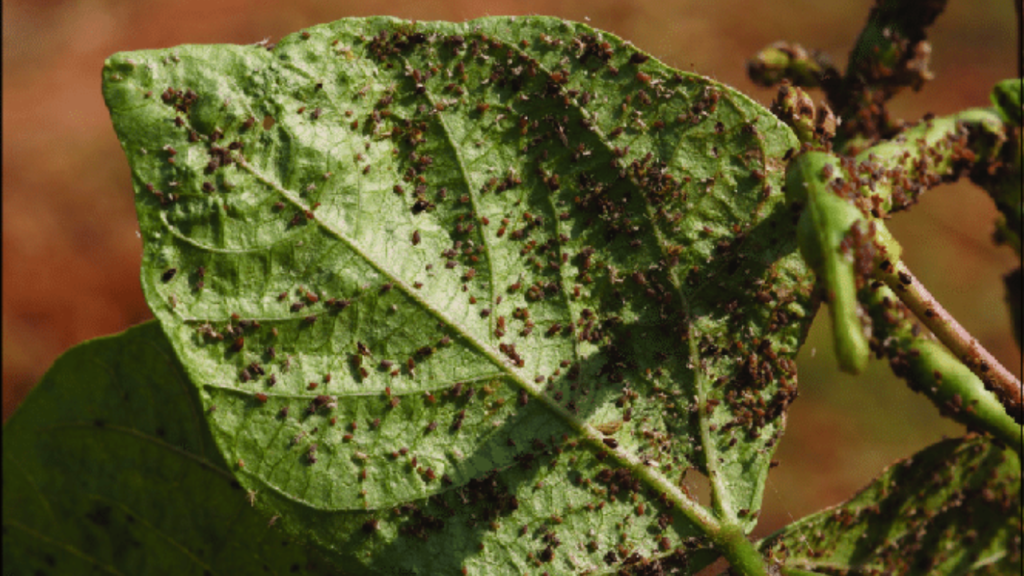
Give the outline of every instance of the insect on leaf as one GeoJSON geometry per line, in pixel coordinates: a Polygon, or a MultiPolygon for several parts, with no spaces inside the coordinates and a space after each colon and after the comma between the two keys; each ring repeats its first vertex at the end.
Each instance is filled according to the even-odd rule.
{"type": "Polygon", "coordinates": [[[985,573],[1004,574],[1019,572],[1021,561],[1019,541],[1021,533],[1021,470],[1019,458],[1013,450],[999,447],[980,436],[942,441],[887,469],[873,482],[844,504],[801,519],[761,542],[762,551],[777,553],[786,548],[786,565],[791,568],[809,570],[938,575],[948,576],[985,573]]]}
{"type": "Polygon", "coordinates": [[[654,561],[698,568],[712,558],[703,532],[715,514],[752,529],[785,410],[796,394],[795,355],[813,315],[810,276],[796,247],[792,216],[780,192],[786,152],[798,144],[791,131],[749,98],[706,78],[673,70],[610,34],[550,17],[421,23],[379,18],[341,20],[286,37],[275,46],[190,46],[115,55],[104,69],[104,93],[133,174],[145,253],[142,280],[146,296],[207,407],[214,436],[228,461],[245,460],[238,477],[302,525],[323,550],[372,570],[452,571],[576,572],[654,561]],[[707,476],[716,494],[714,505],[686,496],[685,471],[707,476]],[[596,427],[619,421],[612,436],[596,427]]]}

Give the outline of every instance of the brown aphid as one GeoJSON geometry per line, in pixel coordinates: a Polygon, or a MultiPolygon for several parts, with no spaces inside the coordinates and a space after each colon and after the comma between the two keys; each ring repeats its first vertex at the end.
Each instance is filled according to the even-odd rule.
{"type": "Polygon", "coordinates": [[[264,404],[268,401],[268,397],[266,394],[262,393],[258,393],[254,396],[259,403],[264,404]]]}
{"type": "Polygon", "coordinates": [[[233,342],[231,349],[232,351],[237,352],[241,351],[244,346],[244,337],[240,336],[233,342]]]}
{"type": "Polygon", "coordinates": [[[419,245],[421,241],[421,237],[420,232],[419,230],[415,230],[412,235],[412,243],[415,247],[415,245],[419,245]]]}
{"type": "Polygon", "coordinates": [[[177,268],[170,268],[163,272],[161,276],[163,282],[168,282],[173,279],[177,272],[177,268]]]}

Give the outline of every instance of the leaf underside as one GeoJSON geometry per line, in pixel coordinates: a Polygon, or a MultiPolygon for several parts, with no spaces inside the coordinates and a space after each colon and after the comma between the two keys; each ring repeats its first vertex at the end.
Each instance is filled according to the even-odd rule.
{"type": "Polygon", "coordinates": [[[146,296],[201,397],[217,443],[245,487],[259,491],[299,533],[358,570],[451,573],[464,567],[475,573],[605,571],[657,560],[698,568],[712,558],[698,524],[649,483],[653,476],[679,487],[688,468],[708,476],[719,497],[715,513],[753,528],[773,447],[782,432],[784,411],[797,393],[794,358],[814,313],[810,277],[796,249],[792,216],[780,194],[785,152],[798,145],[791,131],[750,99],[709,79],[672,70],[607,33],[552,18],[487,18],[465,23],[413,23],[387,18],[341,20],[286,37],[274,46],[191,46],[114,55],[104,68],[104,95],[131,167],[145,252],[142,276],[146,296]]]}
{"type": "Polygon", "coordinates": [[[944,440],[891,467],[848,502],[797,521],[760,543],[762,551],[791,567],[823,574],[909,574],[934,575],[1013,574],[1021,572],[1021,464],[1014,450],[1002,448],[983,437],[944,440]]]}
{"type": "Polygon", "coordinates": [[[256,510],[220,455],[204,422],[199,399],[156,321],[80,345],[61,356],[3,428],[3,574],[289,574],[301,569],[309,573],[335,573],[315,553],[269,525],[267,515],[256,510]]]}

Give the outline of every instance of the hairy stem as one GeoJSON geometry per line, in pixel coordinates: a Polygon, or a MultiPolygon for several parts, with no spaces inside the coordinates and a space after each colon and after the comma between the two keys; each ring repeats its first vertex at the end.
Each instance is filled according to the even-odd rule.
{"type": "Polygon", "coordinates": [[[932,332],[947,347],[990,389],[997,395],[1008,413],[1018,421],[1022,422],[1021,383],[972,336],[956,321],[912,274],[901,261],[893,265],[881,266],[876,273],[876,277],[883,281],[932,332]]]}

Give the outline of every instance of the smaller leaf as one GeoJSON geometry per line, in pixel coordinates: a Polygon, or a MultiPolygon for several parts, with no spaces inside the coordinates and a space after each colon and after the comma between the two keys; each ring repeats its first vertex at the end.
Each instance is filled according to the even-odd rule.
{"type": "Polygon", "coordinates": [[[149,322],[118,335],[83,343],[61,356],[3,428],[3,574],[220,574],[291,573],[304,567],[308,573],[332,573],[326,563],[282,533],[259,508],[259,494],[245,493],[214,446],[195,393],[157,322],[149,322]]]}
{"type": "Polygon", "coordinates": [[[760,550],[783,560],[787,568],[825,574],[907,574],[952,575],[985,573],[1000,574],[1019,573],[1021,564],[1021,536],[1020,461],[1012,450],[1001,448],[982,437],[970,435],[964,438],[944,440],[885,470],[881,476],[848,502],[800,520],[759,543],[760,550]]]}

